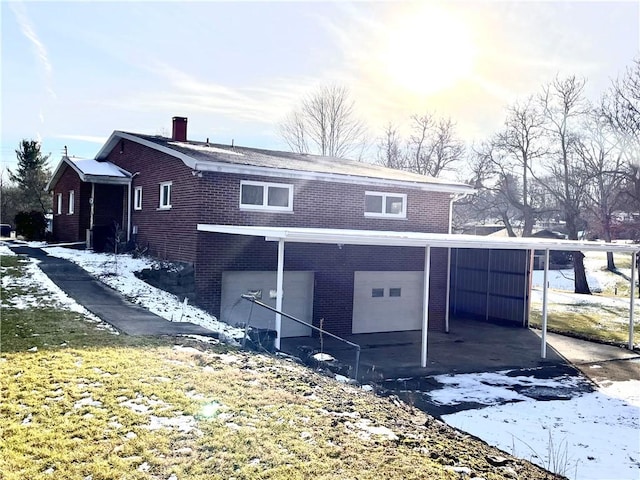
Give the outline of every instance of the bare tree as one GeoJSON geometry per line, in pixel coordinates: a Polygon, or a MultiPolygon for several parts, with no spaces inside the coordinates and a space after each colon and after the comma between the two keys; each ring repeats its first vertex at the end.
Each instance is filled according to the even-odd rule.
{"type": "Polygon", "coordinates": [[[362,147],[365,140],[365,130],[364,125],[356,116],[353,102],[350,98],[348,90],[344,87],[334,85],[322,86],[316,91],[304,98],[299,109],[288,115],[280,125],[281,134],[292,150],[301,153],[308,153],[312,150],[324,156],[339,157],[345,157],[362,147]]]}
{"type": "MultiPolygon", "coordinates": [[[[584,133],[576,144],[576,151],[583,164],[584,172],[587,177],[585,193],[587,202],[587,210],[595,221],[598,233],[605,241],[610,242],[613,238],[613,225],[614,213],[620,205],[620,200],[624,178],[624,162],[619,137],[614,136],[610,124],[599,109],[588,113],[583,129],[584,133]]],[[[607,253],[607,267],[610,271],[615,269],[615,265],[612,251],[607,253]]]]}
{"type": "Polygon", "coordinates": [[[390,122],[385,127],[383,134],[378,140],[378,151],[377,156],[378,163],[389,168],[399,169],[402,170],[406,169],[406,155],[402,147],[402,140],[398,132],[397,127],[390,122]]]}
{"type": "MultiPolygon", "coordinates": [[[[578,240],[580,231],[586,226],[582,214],[584,207],[588,178],[584,170],[582,160],[578,154],[579,139],[578,132],[578,124],[588,110],[583,94],[585,81],[571,76],[563,79],[558,78],[544,87],[539,99],[545,122],[544,128],[550,151],[544,164],[545,176],[538,176],[538,179],[555,199],[562,210],[569,239],[578,240]]],[[[584,255],[580,252],[574,252],[575,293],[591,294],[583,263],[584,255]]]]}
{"type": "Polygon", "coordinates": [[[407,168],[419,174],[437,177],[446,171],[450,171],[462,158],[465,152],[464,144],[456,138],[455,129],[455,123],[449,118],[435,118],[433,114],[428,113],[420,116],[416,115],[411,116],[413,133],[410,137],[408,144],[408,157],[407,168]]]}
{"type": "Polygon", "coordinates": [[[539,206],[535,206],[531,189],[531,170],[535,164],[546,152],[541,141],[543,134],[543,116],[531,97],[522,103],[517,103],[509,108],[506,119],[504,129],[495,136],[494,140],[499,158],[496,166],[504,184],[513,187],[505,191],[507,200],[520,214],[522,221],[522,236],[531,236],[536,221],[540,212],[539,206]],[[516,189],[514,181],[506,182],[512,176],[516,176],[520,188],[516,189]]]}
{"type": "Polygon", "coordinates": [[[604,116],[616,135],[620,150],[625,162],[624,174],[625,178],[624,193],[629,205],[628,211],[640,211],[640,58],[635,60],[632,66],[628,68],[623,76],[612,83],[611,89],[603,96],[601,109],[604,116]]]}
{"type": "Polygon", "coordinates": [[[281,135],[285,140],[293,152],[300,153],[307,153],[309,150],[305,128],[305,124],[303,114],[299,111],[295,111],[290,113],[280,125],[280,131],[281,135]]]}

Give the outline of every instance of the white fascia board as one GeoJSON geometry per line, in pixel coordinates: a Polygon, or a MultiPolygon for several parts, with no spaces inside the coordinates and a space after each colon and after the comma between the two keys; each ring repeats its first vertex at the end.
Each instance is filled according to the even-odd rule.
{"type": "Polygon", "coordinates": [[[197,231],[258,236],[262,236],[269,241],[283,240],[287,242],[360,245],[377,246],[397,246],[453,248],[531,250],[570,251],[608,251],[626,253],[638,252],[640,248],[639,244],[624,244],[597,242],[523,238],[489,239],[483,236],[477,236],[413,232],[327,229],[247,226],[197,224],[197,231]]]}
{"type": "Polygon", "coordinates": [[[335,183],[354,184],[384,187],[393,187],[415,189],[434,192],[442,192],[455,194],[460,193],[470,194],[477,191],[470,186],[433,183],[426,183],[369,177],[343,174],[326,173],[266,167],[247,165],[230,164],[225,162],[196,162],[194,170],[202,171],[273,177],[287,179],[295,179],[311,181],[322,181],[335,183]]]}

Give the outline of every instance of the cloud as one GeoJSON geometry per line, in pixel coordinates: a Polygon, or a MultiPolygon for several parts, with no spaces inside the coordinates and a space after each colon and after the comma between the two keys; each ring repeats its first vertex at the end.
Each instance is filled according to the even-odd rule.
{"type": "Polygon", "coordinates": [[[28,17],[24,5],[20,2],[10,2],[9,6],[15,16],[22,33],[31,43],[35,51],[37,57],[44,71],[45,77],[45,88],[47,92],[52,98],[56,99],[56,94],[51,86],[53,73],[53,67],[51,63],[45,46],[38,36],[32,23],[28,17]]]}
{"type": "Polygon", "coordinates": [[[53,135],[53,137],[64,139],[76,140],[86,142],[99,144],[103,144],[107,142],[108,137],[101,136],[97,136],[74,134],[59,134],[57,135],[53,135]]]}
{"type": "Polygon", "coordinates": [[[147,64],[144,68],[165,82],[166,86],[153,91],[134,91],[125,93],[123,97],[106,99],[95,102],[103,106],[121,108],[124,104],[135,110],[146,111],[184,111],[212,113],[228,116],[238,120],[272,124],[278,121],[298,103],[300,99],[318,83],[318,78],[304,77],[288,78],[284,77],[270,79],[265,86],[230,87],[222,84],[204,80],[175,68],[167,63],[157,61],[147,64]]]}

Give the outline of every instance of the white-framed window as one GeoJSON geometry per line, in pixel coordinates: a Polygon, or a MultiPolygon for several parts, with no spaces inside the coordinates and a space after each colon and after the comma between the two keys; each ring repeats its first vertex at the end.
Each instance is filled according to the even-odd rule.
{"type": "Polygon", "coordinates": [[[142,210],[142,195],[143,193],[142,188],[143,187],[139,186],[134,188],[134,210],[142,210]]]}
{"type": "Polygon", "coordinates": [[[73,190],[72,190],[70,191],[69,192],[69,197],[68,214],[70,215],[74,214],[75,193],[73,190]]]}
{"type": "Polygon", "coordinates": [[[160,185],[160,194],[159,209],[170,209],[172,206],[171,200],[172,192],[172,182],[161,182],[160,185]]]}
{"type": "Polygon", "coordinates": [[[253,209],[275,211],[293,211],[293,185],[289,184],[285,184],[251,181],[241,181],[240,186],[240,209],[253,209]]]}
{"type": "Polygon", "coordinates": [[[62,214],[63,204],[63,195],[62,193],[58,193],[57,196],[57,214],[60,215],[62,214]]]}
{"type": "Polygon", "coordinates": [[[406,194],[391,193],[383,192],[377,192],[365,191],[365,217],[379,217],[402,218],[406,218],[406,206],[407,198],[406,194]]]}

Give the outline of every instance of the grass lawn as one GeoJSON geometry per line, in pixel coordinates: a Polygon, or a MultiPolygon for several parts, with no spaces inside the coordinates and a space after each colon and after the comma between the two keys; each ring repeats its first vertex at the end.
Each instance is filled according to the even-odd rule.
{"type": "Polygon", "coordinates": [[[1,402],[0,407],[0,471],[4,480],[25,479],[300,479],[461,478],[453,469],[461,466],[486,479],[511,478],[513,474],[530,479],[553,478],[550,474],[524,461],[514,459],[476,439],[452,429],[392,397],[384,399],[357,387],[343,384],[286,360],[242,351],[223,344],[209,344],[186,338],[152,338],[115,335],[102,325],[52,303],[48,292],[20,281],[27,263],[17,257],[2,257],[2,309],[0,347],[1,402]],[[493,456],[509,457],[508,467],[493,466],[488,459],[493,456]]]}
{"type": "MultiPolygon", "coordinates": [[[[581,295],[571,292],[549,289],[550,295],[548,317],[548,327],[549,331],[598,342],[620,345],[628,345],[629,297],[630,285],[628,271],[631,265],[630,255],[614,254],[616,267],[621,271],[617,273],[606,271],[606,252],[588,252],[585,262],[589,272],[598,276],[603,284],[602,288],[591,295],[581,295]],[[554,302],[557,293],[560,299],[554,302]]],[[[530,314],[530,326],[540,329],[542,320],[542,305],[540,301],[532,303],[530,314]]],[[[640,308],[637,304],[634,331],[634,338],[637,345],[640,332],[640,308]]]]}

